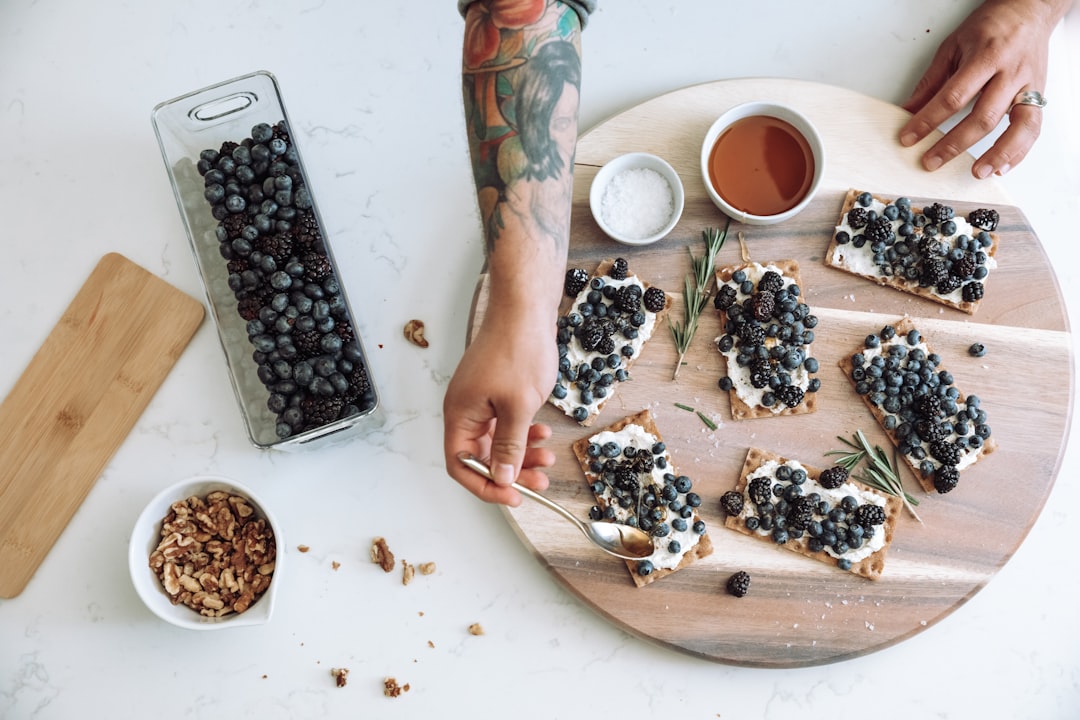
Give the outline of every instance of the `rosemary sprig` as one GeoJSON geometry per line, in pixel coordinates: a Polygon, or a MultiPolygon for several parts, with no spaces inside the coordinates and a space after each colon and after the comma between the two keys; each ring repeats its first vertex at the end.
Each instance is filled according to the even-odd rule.
{"type": "Polygon", "coordinates": [[[891,461],[883,449],[879,446],[872,447],[861,430],[856,430],[853,441],[838,436],[839,440],[854,451],[835,450],[825,453],[826,456],[838,456],[837,464],[843,466],[852,476],[870,486],[892,495],[900,497],[908,511],[919,523],[923,522],[914,509],[919,502],[904,490],[897,468],[895,457],[891,461]],[[865,468],[861,474],[857,475],[851,472],[865,459],[865,468]]]}
{"type": "Polygon", "coordinates": [[[696,331],[699,317],[707,302],[711,292],[710,283],[714,281],[716,256],[724,244],[730,222],[729,218],[722,231],[711,227],[702,233],[707,252],[701,257],[694,257],[693,251],[689,249],[693,274],[687,275],[684,282],[684,322],[680,324],[675,322],[669,323],[678,354],[672,379],[676,379],[691,341],[696,331]]]}

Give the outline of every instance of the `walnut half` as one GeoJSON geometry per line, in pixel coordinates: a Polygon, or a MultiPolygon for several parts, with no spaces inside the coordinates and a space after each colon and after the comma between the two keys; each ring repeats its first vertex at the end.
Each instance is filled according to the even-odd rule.
{"type": "Polygon", "coordinates": [[[427,348],[429,344],[424,335],[425,327],[423,321],[416,319],[412,319],[405,324],[404,329],[404,335],[407,340],[422,348],[427,348]]]}

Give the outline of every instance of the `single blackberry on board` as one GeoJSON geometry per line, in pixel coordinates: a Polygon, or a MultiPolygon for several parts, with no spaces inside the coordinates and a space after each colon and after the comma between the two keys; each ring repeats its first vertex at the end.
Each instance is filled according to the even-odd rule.
{"type": "Polygon", "coordinates": [[[667,301],[665,292],[661,288],[655,287],[650,287],[644,291],[643,303],[646,310],[653,313],[661,312],[666,306],[667,301]]]}
{"type": "Polygon", "coordinates": [[[742,512],[744,505],[744,496],[737,491],[732,490],[726,492],[721,496],[720,503],[722,508],[727,515],[732,516],[737,516],[742,512]]]}
{"type": "Polygon", "coordinates": [[[608,274],[612,279],[619,280],[625,280],[628,273],[628,264],[626,260],[620,257],[615,259],[608,274]]]}
{"type": "Polygon", "coordinates": [[[993,209],[979,208],[969,213],[967,218],[969,223],[973,226],[983,230],[990,231],[996,230],[999,220],[999,212],[993,209]]]}
{"type": "Polygon", "coordinates": [[[839,464],[826,469],[821,472],[818,481],[821,486],[827,489],[836,489],[845,483],[849,476],[848,470],[839,464]]]}
{"type": "Polygon", "coordinates": [[[743,597],[748,593],[751,579],[749,573],[742,571],[738,571],[729,577],[726,583],[727,592],[732,595],[739,598],[743,597]]]}
{"type": "Polygon", "coordinates": [[[589,276],[588,272],[581,268],[571,268],[566,272],[564,283],[564,294],[570,297],[574,297],[584,289],[589,281],[589,276]]]}

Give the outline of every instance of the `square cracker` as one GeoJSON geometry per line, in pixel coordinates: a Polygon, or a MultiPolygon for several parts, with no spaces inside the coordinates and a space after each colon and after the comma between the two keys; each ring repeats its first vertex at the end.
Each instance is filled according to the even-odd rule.
{"type": "MultiPolygon", "coordinates": [[[[895,447],[899,448],[902,441],[895,431],[885,428],[885,418],[888,414],[880,407],[872,403],[867,395],[858,395],[864,404],[868,407],[875,420],[886,434],[895,447]]],[[[923,490],[930,494],[936,492],[932,477],[924,477],[919,468],[919,462],[907,455],[901,455],[904,461],[918,481],[923,490]]],[[[853,364],[851,359],[853,354],[864,351],[865,347],[861,344],[858,348],[842,357],[838,364],[853,386],[857,383],[852,377],[853,364]]],[[[893,324],[898,337],[905,336],[912,330],[917,329],[910,317],[905,316],[898,322],[893,324]]],[[[992,437],[985,440],[983,445],[982,454],[975,462],[994,451],[998,447],[992,437]]],[[[956,400],[958,404],[964,404],[965,394],[961,393],[956,400]]],[[[947,370],[942,363],[935,368],[939,372],[947,370]]],[[[928,342],[923,338],[929,352],[933,351],[928,342]]]]}
{"type": "MultiPolygon", "coordinates": [[[[665,307],[656,314],[653,332],[648,339],[644,341],[640,349],[630,358],[623,358],[623,367],[629,372],[634,363],[642,354],[659,327],[662,321],[667,315],[672,305],[672,299],[670,293],[665,292],[665,307]]],[[[600,414],[607,403],[615,394],[620,383],[616,382],[611,386],[611,390],[597,405],[594,411],[578,424],[584,427],[590,427],[600,414]]],[[[601,261],[590,276],[590,281],[597,277],[607,277],[614,263],[614,259],[609,258],[601,261]]],[[[574,310],[574,298],[565,298],[563,316],[574,310]]],[[[637,274],[631,271],[627,277],[636,277],[645,291],[653,286],[637,274]]]]}
{"type": "MultiPolygon", "coordinates": [[[[791,415],[808,414],[816,411],[818,392],[806,392],[802,403],[794,407],[785,406],[777,410],[760,405],[749,405],[738,394],[737,390],[734,386],[728,393],[730,402],[732,419],[737,420],[791,415]]],[[[798,263],[792,259],[756,263],[766,267],[771,265],[777,267],[785,277],[790,279],[802,289],[803,287],[798,263]]],[[[752,263],[747,262],[742,264],[720,267],[715,271],[717,286],[730,282],[735,271],[750,267],[752,263]]],[[[721,328],[727,324],[727,312],[720,310],[721,328]]],[[[766,340],[776,343],[775,339],[770,338],[766,340]]],[[[807,346],[807,358],[811,355],[807,346]]],[[[725,363],[728,359],[722,355],[725,363]]]]}
{"type": "MultiPolygon", "coordinates": [[[[825,255],[825,264],[829,266],[872,281],[879,285],[890,287],[914,295],[957,309],[969,314],[974,314],[978,307],[979,301],[952,300],[936,293],[933,288],[921,287],[917,281],[910,281],[901,277],[864,273],[854,270],[844,262],[845,254],[853,252],[869,252],[867,248],[858,249],[847,243],[842,245],[837,243],[834,231],[825,255]]],[[[849,211],[855,206],[857,197],[863,192],[856,189],[849,189],[845,196],[838,219],[837,226],[843,223],[849,211]]],[[[999,240],[997,233],[989,232],[993,244],[984,251],[988,256],[995,257],[999,240]]],[[[894,201],[873,193],[875,199],[887,205],[894,201]]]]}
{"type": "MultiPolygon", "coordinates": [[[[641,576],[636,570],[637,560],[626,560],[625,563],[636,586],[640,588],[687,567],[699,559],[711,555],[713,548],[710,537],[707,532],[700,536],[698,542],[684,554],[678,566],[674,568],[656,568],[649,575],[641,576]]],[[[637,425],[655,437],[659,442],[663,439],[649,410],[645,409],[637,413],[622,419],[603,429],[616,433],[630,425],[637,425]]],[[[601,478],[590,470],[587,450],[592,436],[579,439],[573,444],[572,448],[589,485],[601,478]]],[[[596,499],[602,510],[606,508],[606,500],[597,494],[596,499]]],[[[692,524],[700,519],[696,508],[692,517],[687,521],[692,524]]],[[[669,472],[678,475],[675,465],[669,463],[669,472]]]]}
{"type": "MultiPolygon", "coordinates": [[[[848,482],[885,500],[885,521],[880,531],[885,533],[884,546],[851,566],[850,572],[872,580],[878,580],[884,571],[885,558],[893,539],[896,522],[902,508],[902,501],[897,497],[883,493],[850,477],[848,482]]],[[[740,516],[727,516],[724,521],[725,527],[788,551],[794,552],[836,567],[837,559],[823,550],[815,552],[808,548],[810,537],[804,534],[803,538],[791,539],[779,547],[768,533],[764,534],[748,529],[740,516]]],[[[786,463],[789,459],[767,450],[751,447],[748,451],[735,490],[743,494],[745,503],[751,502],[747,496],[748,476],[768,461],[773,460],[781,464],[786,463]]],[[[818,481],[821,470],[800,462],[810,480],[818,481]]]]}

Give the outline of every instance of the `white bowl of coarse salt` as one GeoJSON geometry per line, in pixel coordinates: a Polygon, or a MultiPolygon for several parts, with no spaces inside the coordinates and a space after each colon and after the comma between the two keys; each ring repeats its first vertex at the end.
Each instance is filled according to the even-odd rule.
{"type": "Polygon", "coordinates": [[[662,239],[674,228],[681,216],[684,205],[684,190],[681,180],[671,165],[659,157],[648,153],[636,152],[619,156],[605,164],[595,176],[590,189],[590,207],[595,220],[606,235],[619,242],[629,245],[646,245],[662,239]]]}

